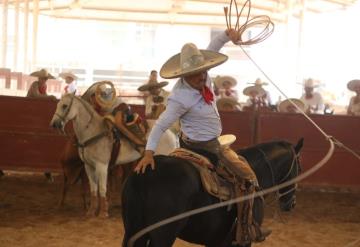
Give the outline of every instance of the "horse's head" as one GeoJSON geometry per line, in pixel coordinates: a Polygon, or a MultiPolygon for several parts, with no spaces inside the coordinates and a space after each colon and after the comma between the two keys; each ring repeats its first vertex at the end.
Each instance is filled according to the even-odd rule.
{"type": "Polygon", "coordinates": [[[52,119],[50,123],[50,126],[59,129],[64,132],[64,127],[68,121],[73,119],[76,115],[76,111],[73,106],[76,96],[72,94],[65,94],[60,100],[57,105],[57,107],[52,119]]]}
{"type": "MultiPolygon", "coordinates": [[[[282,183],[294,178],[294,177],[298,176],[301,171],[300,158],[300,151],[303,145],[303,139],[302,137],[294,147],[291,146],[291,151],[292,155],[291,166],[286,169],[288,170],[285,174],[285,176],[277,183],[282,183]]],[[[289,211],[293,209],[295,207],[296,203],[296,192],[297,184],[293,184],[293,185],[288,186],[279,190],[278,195],[279,202],[280,208],[283,211],[289,211]]]]}

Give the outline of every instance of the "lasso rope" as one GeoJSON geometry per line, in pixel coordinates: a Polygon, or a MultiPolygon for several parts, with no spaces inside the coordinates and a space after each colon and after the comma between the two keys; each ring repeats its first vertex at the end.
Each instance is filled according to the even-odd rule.
{"type": "MultiPolygon", "coordinates": [[[[231,22],[231,8],[234,1],[237,18],[235,26],[235,31],[237,31],[239,36],[239,40],[237,43],[247,56],[261,72],[284,97],[289,100],[310,123],[317,128],[330,144],[327,154],[315,165],[306,171],[294,178],[278,185],[276,185],[267,189],[259,191],[249,195],[214,204],[196,209],[185,212],[163,220],[158,222],[143,229],[132,236],[129,240],[128,247],[132,247],[137,239],[155,229],[179,220],[201,213],[211,210],[227,206],[271,193],[275,192],[281,189],[297,183],[301,181],[314,173],[327,163],[333,154],[334,152],[335,144],[346,149],[360,159],[359,155],[325,132],[290,99],[287,96],[267,75],[256,63],[243,48],[242,45],[249,45],[258,43],[263,41],[273,33],[274,25],[270,18],[264,15],[255,17],[249,20],[251,5],[251,0],[247,0],[239,13],[236,0],[230,0],[230,8],[224,7],[227,29],[232,29],[231,22]],[[257,35],[254,38],[243,41],[242,38],[242,34],[251,27],[265,25],[264,29],[257,35]],[[245,23],[240,26],[240,17],[246,5],[249,5],[245,23]]],[[[359,240],[355,240],[351,245],[356,244],[359,240]]]]}
{"type": "Polygon", "coordinates": [[[269,16],[265,15],[261,15],[250,18],[251,4],[251,0],[247,0],[244,4],[239,13],[236,0],[231,0],[230,7],[224,7],[224,12],[226,21],[227,29],[228,30],[234,29],[237,32],[239,40],[236,44],[241,45],[250,45],[259,43],[263,41],[269,37],[273,33],[274,29],[274,24],[271,20],[269,16]],[[262,27],[263,27],[262,31],[258,33],[255,37],[245,40],[244,41],[242,37],[245,32],[252,28],[257,27],[262,27]],[[235,27],[233,28],[231,24],[232,15],[231,10],[234,2],[236,13],[236,20],[235,27]],[[244,23],[240,25],[240,19],[245,8],[247,8],[246,19],[244,23]]]}

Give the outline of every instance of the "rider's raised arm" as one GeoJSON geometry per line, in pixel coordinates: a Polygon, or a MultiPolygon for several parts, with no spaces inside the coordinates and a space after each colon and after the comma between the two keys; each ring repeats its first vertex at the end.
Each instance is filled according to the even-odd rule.
{"type": "Polygon", "coordinates": [[[207,50],[209,50],[217,52],[229,41],[230,41],[230,39],[227,33],[229,32],[225,31],[216,35],[210,42],[207,48],[207,50]]]}
{"type": "Polygon", "coordinates": [[[184,105],[175,99],[170,97],[168,100],[167,104],[166,109],[160,116],[150,133],[146,147],[146,150],[150,150],[155,151],[162,135],[174,122],[188,110],[184,105]]]}

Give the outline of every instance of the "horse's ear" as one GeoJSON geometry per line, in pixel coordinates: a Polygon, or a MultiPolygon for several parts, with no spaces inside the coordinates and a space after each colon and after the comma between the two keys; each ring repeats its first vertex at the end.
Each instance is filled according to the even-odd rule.
{"type": "Polygon", "coordinates": [[[294,149],[297,155],[299,153],[303,146],[304,138],[301,138],[297,143],[295,147],[294,148],[294,149]]]}

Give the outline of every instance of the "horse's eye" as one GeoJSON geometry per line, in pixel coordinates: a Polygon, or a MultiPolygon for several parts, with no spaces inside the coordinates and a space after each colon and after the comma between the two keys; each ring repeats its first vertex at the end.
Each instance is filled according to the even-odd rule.
{"type": "Polygon", "coordinates": [[[62,106],[63,111],[64,110],[69,106],[65,104],[63,105],[62,106]]]}

